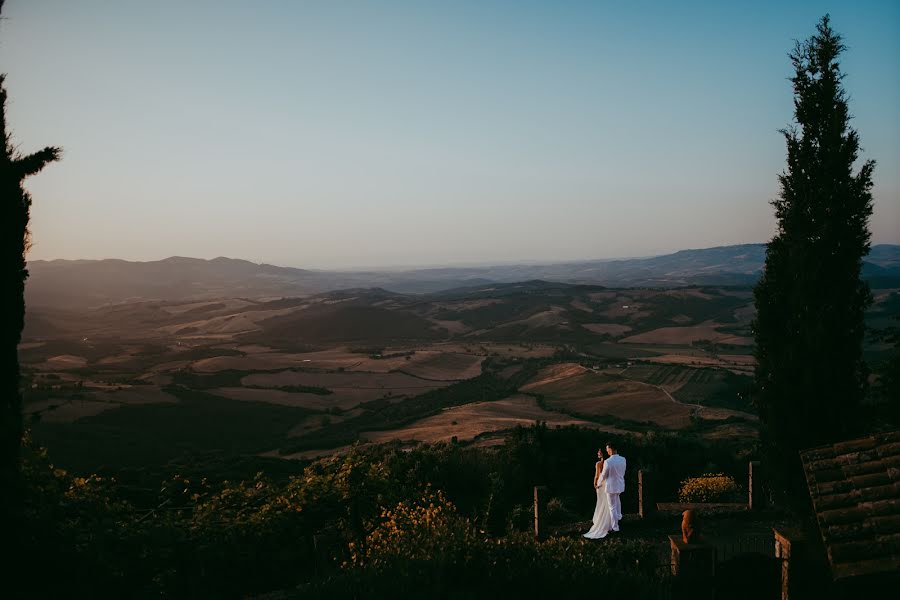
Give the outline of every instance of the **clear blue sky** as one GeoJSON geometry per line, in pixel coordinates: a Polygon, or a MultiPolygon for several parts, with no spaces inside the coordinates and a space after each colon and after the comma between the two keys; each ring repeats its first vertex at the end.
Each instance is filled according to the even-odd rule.
{"type": "Polygon", "coordinates": [[[836,2],[389,2],[8,0],[0,30],[0,69],[8,73],[9,120],[23,151],[54,143],[64,148],[64,159],[27,183],[34,196],[32,259],[116,257],[143,260],[182,255],[212,258],[221,255],[306,268],[541,261],[647,255],[685,248],[765,241],[775,232],[771,206],[786,153],[778,129],[790,123],[792,110],[787,53],[827,11],[849,47],[842,64],[866,158],[876,158],[874,242],[900,244],[900,1],[836,2]]]}

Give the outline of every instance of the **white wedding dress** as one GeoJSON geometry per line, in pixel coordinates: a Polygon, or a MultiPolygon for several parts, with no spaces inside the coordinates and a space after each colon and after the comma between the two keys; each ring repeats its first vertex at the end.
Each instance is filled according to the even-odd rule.
{"type": "Polygon", "coordinates": [[[596,505],[592,520],[593,526],[583,537],[590,539],[600,539],[605,538],[611,529],[612,522],[611,513],[605,482],[601,481],[596,489],[597,499],[596,505]]]}

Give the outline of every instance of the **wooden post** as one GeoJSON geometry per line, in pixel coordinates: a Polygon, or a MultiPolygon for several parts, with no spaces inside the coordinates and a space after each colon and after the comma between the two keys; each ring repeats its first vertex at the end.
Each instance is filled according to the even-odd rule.
{"type": "Polygon", "coordinates": [[[640,518],[644,519],[649,517],[655,512],[656,504],[652,488],[652,478],[646,470],[638,470],[638,510],[640,518]]]}
{"type": "Polygon", "coordinates": [[[795,599],[802,597],[806,584],[805,579],[808,575],[805,563],[808,559],[807,553],[808,549],[805,537],[801,531],[789,529],[773,529],[775,541],[775,557],[781,560],[781,600],[795,599]]]}
{"type": "Polygon", "coordinates": [[[547,490],[546,486],[534,486],[534,533],[536,540],[543,541],[546,536],[546,517],[547,495],[547,490]]]}
{"type": "Polygon", "coordinates": [[[712,598],[714,586],[715,566],[716,558],[715,547],[702,541],[689,543],[685,543],[681,535],[670,535],[671,559],[671,571],[675,579],[674,591],[677,598],[706,599],[712,598]]]}
{"type": "Polygon", "coordinates": [[[758,461],[752,461],[749,463],[748,486],[748,506],[750,510],[763,508],[764,504],[764,499],[761,488],[762,479],[761,468],[761,463],[758,461]]]}

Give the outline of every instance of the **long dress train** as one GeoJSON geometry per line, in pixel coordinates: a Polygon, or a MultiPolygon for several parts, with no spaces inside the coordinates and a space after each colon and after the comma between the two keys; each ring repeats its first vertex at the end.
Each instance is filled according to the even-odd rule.
{"type": "Polygon", "coordinates": [[[582,536],[589,539],[600,539],[605,538],[611,529],[612,525],[612,521],[609,502],[605,482],[601,482],[596,490],[597,497],[597,501],[592,521],[594,526],[582,536]]]}

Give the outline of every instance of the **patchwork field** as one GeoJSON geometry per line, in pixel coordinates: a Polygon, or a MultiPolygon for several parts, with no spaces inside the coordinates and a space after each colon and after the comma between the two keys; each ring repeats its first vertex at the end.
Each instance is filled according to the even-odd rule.
{"type": "Polygon", "coordinates": [[[202,336],[231,336],[260,330],[260,323],[265,320],[294,313],[299,309],[296,307],[269,310],[247,310],[234,314],[223,315],[214,317],[170,325],[159,328],[160,333],[167,335],[181,335],[188,338],[202,336]]]}
{"type": "MultiPolygon", "coordinates": [[[[748,326],[753,314],[751,290],[702,286],[669,290],[605,288],[534,281],[469,288],[414,296],[378,290],[356,290],[296,298],[124,302],[99,309],[29,311],[25,338],[20,346],[26,418],[38,442],[59,445],[62,462],[101,465],[115,463],[104,453],[126,444],[135,463],[208,453],[233,457],[236,452],[300,458],[332,452],[355,443],[394,439],[434,441],[455,438],[461,443],[501,443],[506,429],[540,420],[552,425],[576,425],[604,431],[686,430],[702,436],[755,436],[758,428],[748,391],[754,366],[748,326]],[[186,424],[201,430],[193,443],[186,424]],[[220,430],[242,441],[235,447],[220,430]],[[176,444],[163,450],[153,444],[176,444]]],[[[896,290],[879,291],[868,324],[890,322],[900,311],[896,290]]],[[[867,356],[886,354],[883,342],[871,342],[867,356]]]]}
{"type": "Polygon", "coordinates": [[[46,371],[50,371],[75,369],[83,367],[88,363],[88,359],[82,356],[68,355],[59,355],[57,356],[52,356],[42,363],[35,366],[35,368],[46,371]]]}
{"type": "Polygon", "coordinates": [[[477,345],[485,355],[492,355],[525,359],[530,358],[534,359],[547,358],[551,356],[558,350],[557,346],[547,344],[533,343],[508,344],[484,342],[477,345]]]}
{"type": "Polygon", "coordinates": [[[351,368],[362,364],[366,356],[338,350],[329,350],[320,352],[294,353],[268,352],[255,352],[240,356],[221,356],[208,358],[196,361],[191,364],[192,369],[199,372],[212,372],[228,370],[268,370],[301,367],[312,369],[326,369],[351,368]]]}
{"type": "Polygon", "coordinates": [[[674,327],[665,327],[623,338],[621,343],[656,344],[669,344],[688,345],[703,340],[723,344],[747,346],[752,345],[752,339],[718,331],[723,324],[712,322],[707,322],[696,326],[674,327]]]}
{"type": "Polygon", "coordinates": [[[125,405],[90,416],[84,416],[73,422],[56,422],[49,416],[31,428],[34,438],[53,452],[54,464],[83,473],[97,472],[128,475],[177,468],[179,464],[200,463],[201,469],[210,469],[235,461],[245,461],[286,438],[290,430],[310,414],[309,410],[266,403],[242,402],[190,390],[177,390],[178,402],[135,405],[125,405]]]}
{"type": "Polygon", "coordinates": [[[759,422],[759,416],[743,411],[724,408],[701,407],[697,412],[698,416],[703,419],[715,421],[716,420],[727,420],[733,418],[737,418],[751,422],[759,422]]]}
{"type": "Polygon", "coordinates": [[[94,387],[89,385],[81,387],[74,393],[61,391],[58,396],[32,402],[27,402],[23,408],[23,413],[27,419],[39,418],[45,422],[64,423],[72,423],[82,418],[91,416],[126,405],[169,404],[178,402],[177,398],[165,392],[157,386],[148,385],[128,386],[123,387],[100,384],[94,387]]]}
{"type": "Polygon", "coordinates": [[[607,334],[614,337],[620,336],[632,331],[632,326],[609,323],[587,323],[582,325],[586,330],[599,334],[607,334]]]}
{"type": "Polygon", "coordinates": [[[291,397],[298,402],[304,397],[309,399],[310,403],[294,405],[325,410],[336,407],[342,410],[352,408],[362,403],[385,399],[415,396],[450,384],[450,381],[426,380],[403,373],[329,372],[280,371],[272,373],[259,373],[246,376],[240,382],[242,386],[252,388],[258,387],[268,389],[240,391],[232,389],[228,392],[230,398],[262,400],[267,392],[275,392],[279,400],[285,399],[276,392],[291,391],[291,388],[301,387],[318,388],[328,391],[327,395],[299,394],[291,397]]]}
{"type": "Polygon", "coordinates": [[[591,417],[611,416],[617,419],[638,422],[650,422],[669,429],[679,429],[689,426],[692,408],[675,400],[661,388],[647,383],[614,378],[596,373],[579,365],[565,364],[553,366],[543,370],[530,382],[520,389],[524,392],[541,395],[547,408],[578,416],[591,417]]]}
{"type": "MultiPolygon", "coordinates": [[[[301,284],[283,287],[269,265],[252,279],[209,280],[198,289],[196,279],[147,273],[128,282],[116,280],[106,301],[96,295],[107,280],[74,278],[42,298],[51,302],[29,302],[20,354],[25,419],[34,441],[48,448],[54,464],[73,473],[113,476],[129,494],[156,494],[160,481],[178,472],[212,480],[247,481],[260,471],[288,476],[301,473],[306,460],[345,451],[360,443],[449,441],[472,446],[504,444],[512,428],[543,422],[552,428],[572,426],[590,430],[571,437],[601,442],[606,432],[654,436],[661,430],[755,445],[760,426],[750,399],[754,362],[750,326],[754,313],[751,269],[728,278],[729,285],[688,284],[708,280],[702,272],[692,281],[662,265],[676,289],[655,289],[660,282],[640,273],[622,289],[533,279],[512,283],[482,283],[491,271],[473,270],[457,288],[438,291],[442,270],[428,272],[435,281],[405,282],[405,289],[366,288],[352,277],[341,279],[349,290],[326,292],[301,284]]],[[[867,315],[866,359],[873,368],[873,390],[892,350],[886,336],[900,314],[900,294],[893,283],[890,289],[872,289],[876,300],[867,315]]],[[[579,267],[566,267],[568,281],[587,281],[579,267]]],[[[322,274],[292,270],[290,275],[314,283],[322,274]]],[[[249,263],[216,260],[214,265],[248,268],[249,263]]],[[[27,285],[40,284],[36,266],[27,285]]],[[[611,266],[585,265],[590,271],[611,266]]]]}
{"type": "Polygon", "coordinates": [[[758,428],[752,424],[744,423],[727,423],[711,428],[704,433],[704,437],[717,440],[722,439],[730,440],[741,439],[754,439],[758,437],[758,428]]]}
{"type": "Polygon", "coordinates": [[[739,361],[731,359],[725,359],[720,355],[694,352],[692,353],[686,352],[684,353],[675,353],[663,354],[656,356],[651,356],[641,359],[650,362],[664,364],[690,366],[699,367],[717,367],[727,369],[737,374],[743,374],[747,375],[752,374],[754,362],[751,356],[749,361],[739,361]]]}
{"type": "Polygon", "coordinates": [[[289,370],[270,373],[251,374],[241,379],[241,383],[246,386],[256,386],[276,388],[284,386],[307,386],[324,388],[330,390],[381,390],[383,394],[390,391],[415,390],[428,390],[448,385],[448,382],[425,380],[402,372],[380,373],[356,372],[313,372],[289,370]]]}
{"type": "Polygon", "coordinates": [[[441,381],[450,381],[468,379],[478,376],[481,372],[481,366],[485,357],[465,354],[432,351],[416,352],[405,365],[401,364],[396,369],[421,379],[441,381]]]}
{"type": "Polygon", "coordinates": [[[594,312],[594,309],[583,301],[579,299],[571,301],[570,305],[572,307],[585,312],[590,313],[594,312]]]}
{"type": "Polygon", "coordinates": [[[579,426],[611,433],[623,433],[620,429],[570,417],[566,415],[540,408],[533,397],[517,395],[506,399],[489,402],[477,402],[447,409],[436,415],[421,420],[402,428],[386,431],[377,431],[365,432],[362,437],[367,442],[382,442],[394,440],[429,442],[448,442],[454,437],[461,441],[469,441],[488,433],[509,430],[519,426],[529,426],[538,421],[544,422],[550,427],[579,426]]]}
{"type": "Polygon", "coordinates": [[[753,383],[749,377],[726,369],[693,366],[689,367],[675,364],[658,365],[649,363],[632,365],[619,373],[621,377],[643,382],[660,387],[677,400],[692,406],[700,405],[725,409],[733,409],[734,413],[723,417],[721,412],[715,412],[711,408],[702,410],[698,413],[702,418],[717,419],[738,416],[753,419],[757,418],[750,411],[750,391],[753,383]]]}
{"type": "Polygon", "coordinates": [[[297,392],[289,392],[277,389],[234,387],[216,388],[210,391],[215,395],[235,400],[250,402],[256,402],[311,409],[318,411],[327,411],[336,408],[343,410],[352,408],[360,403],[374,398],[370,395],[354,396],[350,394],[331,394],[325,395],[297,392]]]}
{"type": "Polygon", "coordinates": [[[569,325],[567,314],[565,308],[558,306],[550,306],[548,310],[542,311],[523,319],[509,321],[496,328],[498,329],[509,328],[513,328],[518,331],[527,331],[531,329],[538,329],[557,326],[568,327],[569,325]]]}
{"type": "Polygon", "coordinates": [[[160,308],[170,315],[182,315],[190,313],[204,313],[213,311],[228,310],[235,310],[253,306],[257,303],[251,301],[233,298],[219,300],[181,303],[171,303],[160,308]]]}
{"type": "Polygon", "coordinates": [[[31,420],[39,414],[42,421],[48,423],[73,423],[77,420],[99,414],[105,411],[118,408],[118,404],[80,398],[76,399],[66,398],[68,399],[48,399],[29,403],[22,409],[26,420],[31,420]]]}

